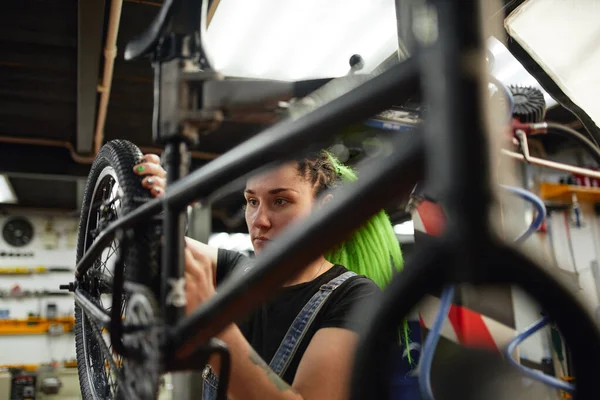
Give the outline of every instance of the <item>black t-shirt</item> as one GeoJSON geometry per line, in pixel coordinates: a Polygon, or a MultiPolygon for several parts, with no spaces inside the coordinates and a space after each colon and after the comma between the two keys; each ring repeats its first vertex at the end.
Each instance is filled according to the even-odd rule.
{"type": "MultiPolygon", "coordinates": [[[[256,309],[237,324],[243,334],[253,348],[269,364],[293,321],[304,306],[319,289],[321,285],[325,284],[334,278],[348,271],[344,266],[334,265],[331,269],[320,275],[312,281],[281,288],[279,292],[270,300],[256,309]]],[[[358,333],[365,319],[356,314],[354,306],[371,300],[381,292],[378,286],[371,280],[363,276],[355,276],[348,279],[335,290],[331,294],[316,317],[303,339],[283,378],[288,384],[292,384],[300,361],[303,355],[316,331],[322,328],[333,327],[349,329],[358,333]]],[[[242,254],[229,250],[219,249],[217,265],[217,286],[235,269],[244,268],[251,265],[252,260],[242,254]]]]}

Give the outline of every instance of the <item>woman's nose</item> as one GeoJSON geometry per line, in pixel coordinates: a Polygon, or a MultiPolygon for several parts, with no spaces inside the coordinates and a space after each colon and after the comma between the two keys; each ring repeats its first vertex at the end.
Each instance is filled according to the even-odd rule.
{"type": "Polygon", "coordinates": [[[254,216],[253,223],[256,227],[264,228],[266,227],[270,227],[270,219],[268,213],[268,212],[262,205],[258,207],[254,216]]]}

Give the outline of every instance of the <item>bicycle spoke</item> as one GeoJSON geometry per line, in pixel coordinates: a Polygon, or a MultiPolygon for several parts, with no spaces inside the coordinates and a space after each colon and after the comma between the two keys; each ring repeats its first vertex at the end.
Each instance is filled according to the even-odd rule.
{"type": "MultiPolygon", "coordinates": [[[[101,353],[105,361],[103,374],[106,379],[105,382],[109,383],[112,379],[113,376],[117,378],[114,384],[115,389],[122,388],[120,389],[127,392],[129,391],[125,384],[122,374],[122,369],[117,363],[112,356],[112,352],[110,348],[106,343],[104,339],[101,331],[94,322],[88,319],[92,331],[100,348],[101,353]],[[112,374],[108,372],[112,369],[112,374]]],[[[116,393],[116,389],[112,394],[109,398],[113,398],[116,393]]],[[[112,387],[109,384],[108,387],[112,387]]]]}
{"type": "MultiPolygon", "coordinates": [[[[91,318],[83,317],[93,334],[88,340],[88,368],[95,377],[93,384],[97,395],[101,398],[115,399],[118,391],[122,394],[127,388],[119,389],[124,383],[122,375],[122,357],[114,352],[113,344],[109,335],[101,330],[91,318]]],[[[107,226],[118,218],[121,204],[121,195],[116,180],[109,175],[105,180],[100,182],[95,195],[89,207],[83,211],[96,218],[88,221],[88,232],[92,242],[107,226]]],[[[110,313],[112,309],[112,298],[115,262],[120,246],[119,240],[113,240],[105,249],[87,272],[91,285],[90,294],[103,310],[110,313]]],[[[121,315],[124,319],[127,299],[124,294],[121,304],[121,315]]]]}

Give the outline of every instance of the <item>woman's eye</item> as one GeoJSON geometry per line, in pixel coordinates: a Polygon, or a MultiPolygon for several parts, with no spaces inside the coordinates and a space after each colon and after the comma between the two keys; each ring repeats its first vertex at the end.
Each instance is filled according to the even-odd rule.
{"type": "Polygon", "coordinates": [[[275,204],[279,206],[281,206],[287,204],[288,202],[287,200],[282,198],[279,198],[275,200],[275,204]]]}
{"type": "Polygon", "coordinates": [[[255,207],[258,203],[256,199],[248,199],[247,201],[247,205],[253,207],[255,207]]]}

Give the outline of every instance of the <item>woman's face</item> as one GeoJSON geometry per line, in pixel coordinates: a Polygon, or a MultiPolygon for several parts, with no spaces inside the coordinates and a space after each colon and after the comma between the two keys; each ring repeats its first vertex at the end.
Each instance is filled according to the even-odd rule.
{"type": "Polygon", "coordinates": [[[263,248],[293,221],[308,216],[311,212],[315,202],[314,189],[311,183],[298,174],[296,163],[289,163],[248,180],[244,194],[246,201],[245,217],[252,243],[256,254],[260,253],[263,248]]]}

